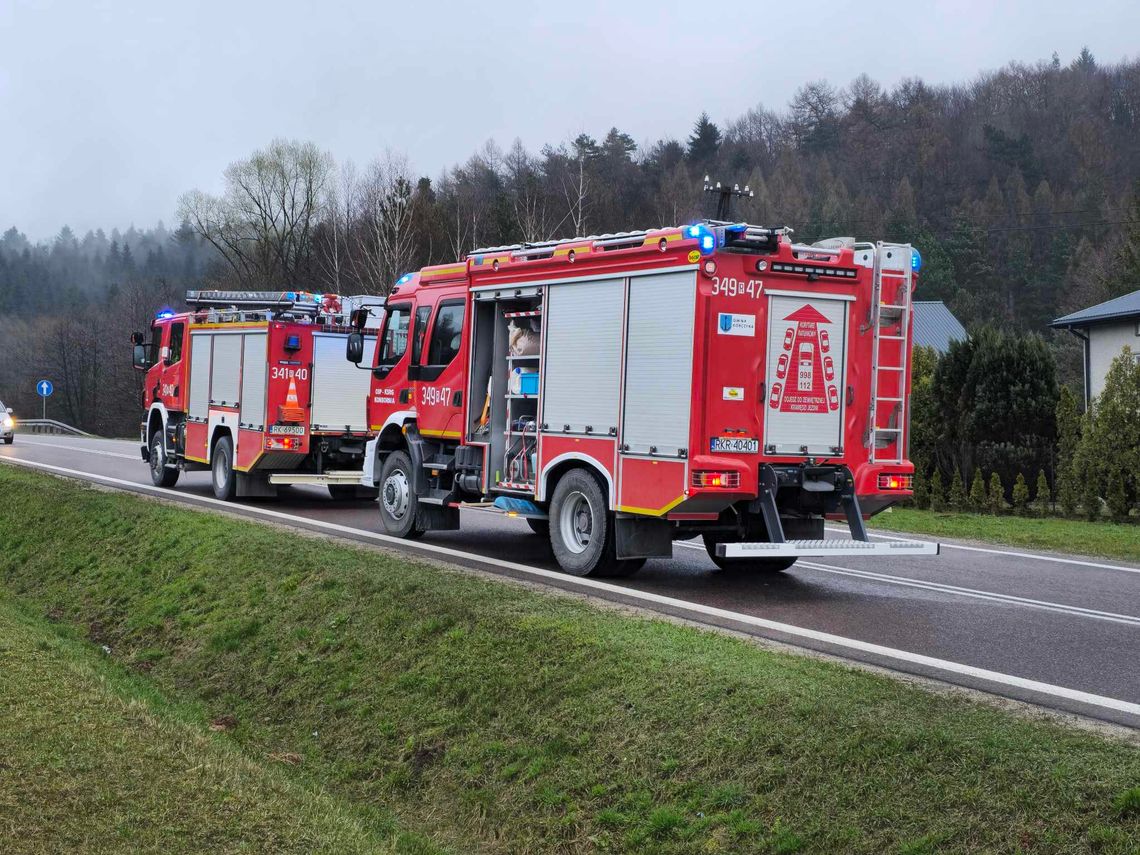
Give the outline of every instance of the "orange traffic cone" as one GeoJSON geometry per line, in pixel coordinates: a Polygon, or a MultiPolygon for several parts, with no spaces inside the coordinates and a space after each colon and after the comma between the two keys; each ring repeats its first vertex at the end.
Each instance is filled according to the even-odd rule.
{"type": "Polygon", "coordinates": [[[291,378],[287,393],[285,404],[279,407],[279,420],[285,422],[303,422],[305,417],[305,411],[300,405],[295,378],[291,378]]]}

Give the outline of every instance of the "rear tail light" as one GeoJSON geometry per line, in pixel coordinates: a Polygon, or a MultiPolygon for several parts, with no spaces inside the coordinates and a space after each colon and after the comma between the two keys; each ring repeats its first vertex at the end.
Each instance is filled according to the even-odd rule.
{"type": "Polygon", "coordinates": [[[913,482],[913,475],[909,474],[883,473],[878,475],[878,489],[884,491],[908,491],[912,490],[913,482]]]}
{"type": "Polygon", "coordinates": [[[265,442],[265,450],[295,451],[301,450],[303,446],[303,438],[291,436],[289,437],[266,437],[265,442]]]}
{"type": "Polygon", "coordinates": [[[735,471],[693,471],[692,476],[692,486],[702,488],[725,488],[734,489],[740,487],[740,473],[735,471]]]}

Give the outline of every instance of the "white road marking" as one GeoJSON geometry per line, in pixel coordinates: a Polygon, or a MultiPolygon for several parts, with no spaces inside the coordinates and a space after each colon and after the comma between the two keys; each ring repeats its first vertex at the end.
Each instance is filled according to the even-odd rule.
{"type": "MultiPolygon", "coordinates": [[[[1132,573],[1140,573],[1140,568],[1120,565],[1101,563],[1057,556],[1051,556],[1007,550],[971,546],[943,541],[938,541],[944,549],[952,549],[1001,555],[1097,568],[1115,570],[1132,573]]],[[[869,536],[883,539],[900,541],[922,539],[913,537],[898,537],[890,535],[868,532],[869,536]]],[[[827,526],[826,530],[839,533],[849,534],[849,530],[844,528],[827,526]]]]}
{"type": "Polygon", "coordinates": [[[2,462],[115,486],[134,492],[145,492],[187,502],[293,523],[396,546],[403,551],[415,550],[506,569],[533,577],[550,580],[563,587],[576,588],[669,608],[695,616],[714,618],[900,662],[970,678],[999,686],[1014,688],[1140,717],[1140,704],[1020,677],[771,620],[587,578],[583,578],[428,543],[409,541],[333,523],[308,519],[247,504],[240,507],[215,499],[57,466],[2,456],[2,462]]]}
{"type": "Polygon", "coordinates": [[[1099,620],[1140,626],[1140,617],[1021,597],[999,593],[955,586],[843,567],[839,567],[800,560],[796,566],[833,574],[844,575],[908,587],[917,588],[964,597],[1013,604],[1099,620]]]}
{"type": "Polygon", "coordinates": [[[135,454],[134,455],[92,448],[88,448],[34,440],[23,439],[22,442],[31,445],[41,447],[48,447],[104,456],[114,457],[142,462],[141,453],[135,454]]]}
{"type": "MultiPolygon", "coordinates": [[[[835,575],[844,575],[862,579],[915,588],[962,597],[998,602],[1067,614],[1073,616],[1131,625],[1140,626],[1140,617],[1091,609],[1082,607],[951,585],[924,580],[878,573],[853,568],[841,567],[800,559],[795,566],[835,575]]],[[[706,552],[703,546],[678,541],[675,545],[706,552]]]]}

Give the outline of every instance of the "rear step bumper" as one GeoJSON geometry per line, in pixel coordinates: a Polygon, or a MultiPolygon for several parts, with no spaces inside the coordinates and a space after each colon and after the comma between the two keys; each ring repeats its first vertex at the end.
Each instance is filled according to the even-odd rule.
{"type": "Polygon", "coordinates": [[[842,539],[822,540],[791,540],[781,543],[722,543],[717,545],[717,556],[724,558],[753,558],[859,556],[871,557],[925,555],[939,555],[941,544],[928,542],[912,541],[873,542],[842,539]]]}
{"type": "Polygon", "coordinates": [[[341,471],[329,471],[320,474],[314,473],[280,472],[269,474],[269,483],[275,485],[358,486],[362,486],[362,470],[343,470],[341,471]]]}

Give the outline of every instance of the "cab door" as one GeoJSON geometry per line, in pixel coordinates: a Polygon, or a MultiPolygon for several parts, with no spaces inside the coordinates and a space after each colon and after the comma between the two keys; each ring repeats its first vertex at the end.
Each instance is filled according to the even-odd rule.
{"type": "Polygon", "coordinates": [[[368,403],[368,419],[371,431],[380,431],[390,417],[399,412],[414,411],[414,389],[409,376],[408,344],[414,303],[401,301],[387,305],[384,321],[376,344],[370,397],[368,403]]]}
{"type": "Polygon", "coordinates": [[[169,412],[184,412],[186,407],[186,362],[184,358],[188,344],[186,333],[186,319],[177,319],[167,325],[162,344],[159,374],[159,398],[169,412]]]}
{"type": "Polygon", "coordinates": [[[455,296],[441,295],[433,306],[423,305],[417,307],[413,345],[413,361],[416,379],[415,388],[417,416],[420,433],[428,437],[459,439],[462,434],[463,403],[466,373],[465,367],[468,304],[465,294],[455,296]]]}

